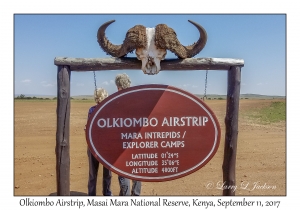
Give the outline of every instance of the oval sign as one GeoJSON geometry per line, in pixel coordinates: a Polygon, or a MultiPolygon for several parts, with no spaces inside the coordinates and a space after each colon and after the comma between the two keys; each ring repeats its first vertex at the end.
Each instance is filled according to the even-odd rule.
{"type": "Polygon", "coordinates": [[[194,95],[178,88],[166,85],[140,85],[116,92],[101,102],[94,111],[88,120],[86,132],[86,137],[89,148],[99,162],[112,171],[122,176],[135,180],[156,182],[177,179],[192,173],[199,169],[209,162],[216,152],[218,148],[220,140],[220,126],[217,119],[211,110],[204,102],[194,95]]]}

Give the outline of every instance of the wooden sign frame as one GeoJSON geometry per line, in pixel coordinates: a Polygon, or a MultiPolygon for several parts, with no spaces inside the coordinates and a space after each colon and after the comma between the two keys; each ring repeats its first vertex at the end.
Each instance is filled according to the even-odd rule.
{"type": "MultiPolygon", "coordinates": [[[[57,195],[62,196],[66,196],[70,195],[70,144],[69,140],[70,122],[70,79],[71,71],[94,71],[117,70],[140,70],[141,62],[134,58],[78,58],[56,57],[53,62],[57,67],[57,121],[56,144],[56,169],[57,191],[57,195]]],[[[227,93],[227,102],[225,122],[226,130],[225,137],[224,156],[222,168],[223,172],[223,184],[230,186],[236,186],[235,174],[238,126],[238,119],[241,76],[241,69],[244,65],[244,60],[240,59],[222,58],[189,58],[185,59],[168,59],[161,62],[161,71],[204,70],[228,70],[227,93]]],[[[223,195],[235,195],[235,191],[231,188],[223,189],[223,195]]]]}

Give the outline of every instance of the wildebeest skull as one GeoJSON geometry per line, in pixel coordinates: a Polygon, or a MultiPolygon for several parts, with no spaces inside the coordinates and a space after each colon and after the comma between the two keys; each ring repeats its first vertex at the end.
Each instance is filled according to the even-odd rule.
{"type": "Polygon", "coordinates": [[[207,36],[206,32],[202,26],[190,20],[188,21],[191,23],[197,28],[200,33],[198,41],[191,45],[187,46],[182,45],[177,38],[175,31],[171,28],[164,24],[159,24],[154,28],[147,28],[141,25],[137,25],[130,29],[128,31],[125,39],[121,45],[114,45],[107,39],[105,35],[105,31],[108,26],[116,20],[112,20],[105,23],[99,27],[97,35],[98,42],[102,49],[108,54],[114,57],[121,57],[125,56],[130,52],[136,51],[137,58],[142,61],[142,69],[145,74],[157,74],[161,69],[160,65],[160,61],[164,59],[168,49],[169,50],[174,53],[177,57],[182,59],[186,58],[190,58],[194,56],[200,52],[204,47],[207,40],[207,36]]]}

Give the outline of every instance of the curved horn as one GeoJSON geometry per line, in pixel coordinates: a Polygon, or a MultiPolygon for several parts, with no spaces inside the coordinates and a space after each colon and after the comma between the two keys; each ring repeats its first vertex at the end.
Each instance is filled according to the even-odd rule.
{"type": "Polygon", "coordinates": [[[112,20],[105,23],[99,27],[97,35],[97,40],[102,49],[108,54],[114,57],[120,57],[124,56],[128,53],[133,51],[135,48],[135,46],[128,40],[128,36],[127,35],[122,45],[115,45],[113,44],[106,38],[105,33],[106,28],[112,23],[116,21],[114,20],[112,20]]]}
{"type": "Polygon", "coordinates": [[[158,47],[167,49],[174,53],[180,58],[190,58],[194,56],[200,52],[204,47],[207,41],[207,35],[205,29],[200,25],[190,20],[187,20],[191,23],[197,28],[200,34],[198,41],[191,45],[187,46],[182,45],[177,38],[176,35],[175,31],[164,24],[157,25],[156,30],[156,44],[158,47]]]}
{"type": "Polygon", "coordinates": [[[186,53],[190,56],[188,57],[192,57],[199,53],[205,46],[207,41],[207,34],[204,28],[200,25],[190,20],[187,20],[191,23],[197,28],[200,34],[200,36],[197,42],[192,45],[186,47],[188,52],[186,53]]]}

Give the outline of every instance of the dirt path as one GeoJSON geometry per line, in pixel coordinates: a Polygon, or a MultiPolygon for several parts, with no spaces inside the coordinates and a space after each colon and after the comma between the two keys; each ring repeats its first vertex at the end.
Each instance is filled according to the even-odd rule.
{"type": "MultiPolygon", "coordinates": [[[[14,160],[14,195],[52,195],[56,193],[56,158],[55,154],[56,134],[56,101],[15,101],[14,160]]],[[[245,113],[254,107],[269,105],[270,100],[240,100],[239,129],[236,172],[236,195],[286,195],[286,127],[284,122],[270,125],[263,125],[247,118],[245,113]]],[[[222,195],[222,168],[225,133],[224,118],[226,111],[226,100],[221,100],[205,101],[218,117],[221,127],[222,133],[220,146],[216,154],[206,166],[192,174],[176,180],[164,182],[142,182],[142,195],[210,195],[222,195]]],[[[70,187],[72,195],[87,195],[88,164],[86,151],[87,147],[83,129],[86,122],[88,108],[94,104],[89,102],[71,102],[70,150],[70,160],[71,164],[70,187]]],[[[114,195],[118,195],[119,188],[116,174],[113,174],[112,189],[114,195]]],[[[97,194],[101,196],[101,176],[99,177],[97,194]]],[[[102,174],[101,168],[98,174],[102,174]]]]}

